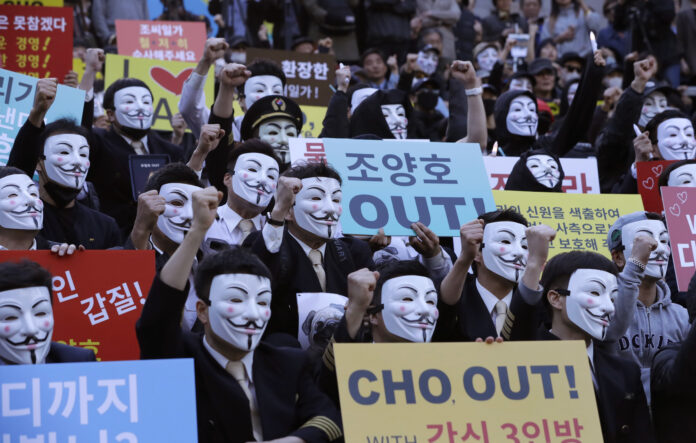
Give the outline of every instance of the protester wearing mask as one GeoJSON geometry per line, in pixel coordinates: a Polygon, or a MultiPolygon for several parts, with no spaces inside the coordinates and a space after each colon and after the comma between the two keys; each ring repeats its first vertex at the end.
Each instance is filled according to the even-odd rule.
{"type": "Polygon", "coordinates": [[[538,192],[563,192],[562,185],[565,176],[560,159],[554,154],[542,149],[537,150],[530,150],[522,154],[511,171],[505,186],[505,190],[527,191],[538,192]]]}
{"type": "Polygon", "coordinates": [[[371,87],[366,83],[359,83],[351,85],[351,70],[349,66],[345,66],[336,70],[336,90],[329,103],[322,124],[322,130],[319,136],[321,138],[327,137],[332,138],[349,138],[349,120],[353,112],[363,100],[378,90],[371,87]]]}
{"type": "Polygon", "coordinates": [[[495,42],[484,42],[477,45],[474,49],[474,58],[477,71],[482,71],[482,76],[487,77],[493,70],[495,64],[499,62],[500,48],[499,44],[495,42]],[[484,74],[488,72],[488,75],[484,74]]]}
{"type": "Polygon", "coordinates": [[[572,81],[580,78],[584,68],[585,59],[576,53],[574,52],[566,52],[561,58],[560,63],[561,67],[560,74],[560,86],[564,88],[572,81]]]}
{"type": "Polygon", "coordinates": [[[415,83],[411,96],[414,103],[414,108],[411,119],[409,123],[413,127],[412,136],[417,139],[427,139],[431,141],[442,141],[445,136],[447,124],[447,118],[441,113],[435,109],[438,102],[440,89],[440,84],[434,80],[426,79],[415,83]]]}
{"type": "Polygon", "coordinates": [[[354,137],[362,135],[373,135],[383,139],[403,139],[410,138],[410,131],[414,129],[408,124],[412,114],[412,107],[408,96],[404,91],[394,89],[386,91],[379,90],[365,99],[353,112],[350,121],[350,136],[354,137]]]}

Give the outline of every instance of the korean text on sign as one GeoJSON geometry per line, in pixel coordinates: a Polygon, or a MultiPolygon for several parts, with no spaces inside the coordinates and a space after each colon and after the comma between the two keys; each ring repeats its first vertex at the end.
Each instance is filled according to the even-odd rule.
{"type": "Polygon", "coordinates": [[[192,360],[178,359],[98,363],[71,363],[16,366],[0,366],[0,440],[4,443],[37,442],[108,443],[115,442],[142,443],[160,441],[188,443],[196,440],[196,422],[193,365],[192,360]],[[166,371],[168,377],[160,376],[166,371]]]}
{"type": "Polygon", "coordinates": [[[57,8],[4,5],[0,5],[0,65],[7,69],[39,78],[48,77],[55,77],[62,79],[72,67],[73,17],[73,8],[57,8]]]}
{"type": "Polygon", "coordinates": [[[141,58],[187,62],[197,62],[203,54],[206,35],[205,24],[201,22],[171,22],[124,20],[115,20],[117,38],[118,54],[141,58]]]}
{"type": "Polygon", "coordinates": [[[669,233],[670,244],[679,291],[687,291],[692,277],[696,269],[696,188],[684,187],[661,187],[665,216],[669,233]]]}
{"type": "Polygon", "coordinates": [[[343,180],[343,204],[344,210],[341,220],[343,231],[350,234],[375,234],[381,227],[389,235],[412,235],[411,223],[420,221],[440,236],[457,236],[461,225],[495,208],[479,147],[475,144],[432,143],[428,142],[392,143],[370,140],[324,139],[327,162],[338,170],[343,180]]]}
{"type": "MultiPolygon", "coordinates": [[[[581,159],[569,158],[561,158],[561,163],[565,176],[562,187],[564,193],[587,193],[596,194],[600,193],[600,189],[596,159],[592,158],[581,159]]],[[[484,161],[489,177],[491,188],[494,190],[504,190],[508,178],[519,157],[493,157],[485,156],[484,161]]]]}

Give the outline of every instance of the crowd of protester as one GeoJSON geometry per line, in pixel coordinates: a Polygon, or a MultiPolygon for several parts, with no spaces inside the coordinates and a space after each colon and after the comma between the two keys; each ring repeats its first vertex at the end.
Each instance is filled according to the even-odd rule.
{"type": "MultiPolygon", "coordinates": [[[[510,209],[488,212],[460,227],[461,253],[454,254],[451,239],[439,238],[423,223],[414,223],[412,237],[343,235],[340,229],[342,177],[329,163],[290,163],[287,141],[303,132],[303,109],[283,93],[287,78],[279,65],[267,60],[246,60],[245,49],[257,47],[336,55],[336,87],[320,129],[322,138],[410,139],[477,144],[484,156],[519,156],[504,189],[561,193],[564,174],[560,159],[596,157],[602,193],[636,194],[637,161],[678,160],[662,172],[661,185],[696,187],[696,141],[693,128],[696,75],[696,0],[683,10],[673,0],[606,0],[600,12],[578,0],[493,0],[489,16],[475,16],[473,0],[311,0],[209,1],[218,33],[207,40],[201,58],[185,83],[170,132],[152,130],[154,96],[142,79],[122,78],[105,87],[97,78],[108,52],[115,52],[115,19],[150,19],[146,1],[83,0],[75,5],[75,53],[87,66],[78,84],[76,75],[38,80],[31,112],[15,140],[7,166],[0,167],[0,250],[52,249],[57,255],[78,254],[84,249],[154,250],[157,273],[136,328],[142,358],[194,358],[199,442],[281,440],[290,443],[339,440],[343,437],[333,343],[431,342],[545,340],[584,340],[605,442],[688,442],[696,432],[696,422],[688,418],[696,406],[696,333],[689,327],[696,313],[696,277],[686,292],[678,291],[664,215],[642,211],[621,216],[607,233],[607,257],[583,250],[548,257],[557,231],[543,224],[532,226],[523,215],[510,209]],[[322,324],[305,352],[299,348],[297,293],[326,292],[348,296],[342,316],[322,324]],[[82,122],[63,119],[44,124],[60,83],[86,91],[82,122]],[[170,162],[150,176],[143,192],[134,200],[129,170],[129,156],[166,153],[170,162]],[[206,108],[204,83],[212,66],[215,78],[214,105],[206,108]],[[551,1],[549,17],[541,15],[543,3],[551,1]]],[[[0,263],[0,364],[29,364],[95,360],[92,352],[52,342],[51,275],[37,264],[0,263]]],[[[186,11],[180,0],[163,0],[163,20],[205,20],[186,11]]]]}

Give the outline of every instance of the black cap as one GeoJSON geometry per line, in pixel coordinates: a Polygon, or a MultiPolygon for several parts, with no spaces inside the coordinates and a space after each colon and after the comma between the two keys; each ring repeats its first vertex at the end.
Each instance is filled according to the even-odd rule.
{"type": "Polygon", "coordinates": [[[428,77],[415,81],[411,89],[411,93],[414,93],[426,87],[437,90],[441,89],[441,83],[432,77],[428,77]]]}
{"type": "Polygon", "coordinates": [[[560,64],[563,65],[569,61],[576,61],[580,63],[580,64],[584,66],[586,60],[582,57],[576,52],[567,52],[565,53],[564,53],[560,60],[560,64]]]}
{"type": "Polygon", "coordinates": [[[440,50],[435,47],[429,44],[425,44],[420,50],[420,52],[426,52],[430,51],[435,52],[439,57],[440,55],[440,50]]]}
{"type": "Polygon", "coordinates": [[[254,130],[262,123],[267,120],[280,117],[290,119],[296,126],[298,134],[301,130],[303,122],[303,117],[301,109],[294,101],[286,97],[277,95],[269,95],[258,100],[249,108],[243,118],[240,131],[242,140],[247,140],[253,138],[254,130]]]}
{"type": "Polygon", "coordinates": [[[647,97],[654,92],[662,92],[666,96],[677,93],[678,92],[667,83],[665,82],[660,82],[648,81],[642,97],[647,97]]]}
{"type": "Polygon", "coordinates": [[[537,58],[530,63],[528,69],[529,73],[533,75],[537,75],[546,70],[551,70],[553,73],[554,69],[552,62],[546,58],[537,58]]]}
{"type": "Polygon", "coordinates": [[[244,36],[232,36],[228,41],[229,47],[233,49],[237,49],[249,47],[250,45],[249,43],[244,36]]]}

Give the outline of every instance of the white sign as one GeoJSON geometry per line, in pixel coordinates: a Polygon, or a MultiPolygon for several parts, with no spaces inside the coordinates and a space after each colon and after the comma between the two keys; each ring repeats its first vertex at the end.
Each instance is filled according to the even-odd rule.
{"type": "Polygon", "coordinates": [[[348,301],[347,297],[333,293],[297,293],[298,320],[298,339],[303,349],[306,349],[313,345],[319,346],[323,348],[327,345],[335,329],[345,312],[344,307],[348,301]]]}
{"type": "MultiPolygon", "coordinates": [[[[600,193],[600,189],[596,159],[593,157],[589,158],[560,158],[565,175],[563,183],[563,191],[567,193],[587,193],[596,194],[600,193]]],[[[519,157],[494,157],[484,156],[483,159],[489,178],[492,190],[504,190],[508,177],[519,157]]]]}

